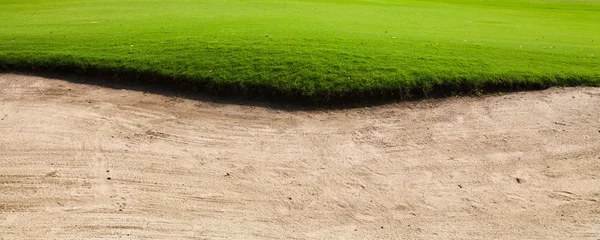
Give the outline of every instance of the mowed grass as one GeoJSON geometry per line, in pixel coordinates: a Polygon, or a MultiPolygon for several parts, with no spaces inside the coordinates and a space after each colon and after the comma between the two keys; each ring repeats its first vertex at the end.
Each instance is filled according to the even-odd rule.
{"type": "Polygon", "coordinates": [[[561,85],[600,85],[600,1],[443,0],[439,1],[353,0],[40,0],[31,1],[0,0],[0,68],[7,70],[21,69],[70,70],[84,74],[88,71],[142,73],[178,81],[189,80],[201,83],[209,89],[225,88],[243,92],[247,89],[261,89],[285,96],[341,96],[366,93],[373,95],[389,93],[405,96],[440,91],[469,91],[492,87],[541,87],[561,85]]]}

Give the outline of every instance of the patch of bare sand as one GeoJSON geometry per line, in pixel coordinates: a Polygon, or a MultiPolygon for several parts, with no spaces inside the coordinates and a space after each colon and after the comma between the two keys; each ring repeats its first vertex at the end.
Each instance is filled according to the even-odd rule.
{"type": "Polygon", "coordinates": [[[3,74],[0,80],[0,239],[43,238],[137,238],[262,239],[275,238],[298,239],[511,239],[556,238],[597,239],[600,234],[600,88],[568,88],[494,96],[402,103],[364,109],[310,112],[292,112],[245,106],[215,104],[132,91],[111,89],[37,77],[3,74]]]}

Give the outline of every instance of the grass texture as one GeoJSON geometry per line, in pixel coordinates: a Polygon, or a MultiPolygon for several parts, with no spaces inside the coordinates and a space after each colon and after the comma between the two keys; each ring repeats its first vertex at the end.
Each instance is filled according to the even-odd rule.
{"type": "Polygon", "coordinates": [[[208,89],[243,93],[249,91],[280,96],[316,98],[357,95],[397,95],[401,97],[439,92],[471,91],[481,89],[585,85],[600,86],[600,1],[444,0],[434,1],[360,0],[34,0],[0,0],[0,69],[7,71],[18,70],[70,71],[84,74],[91,72],[152,76],[174,81],[196,82],[208,89]]]}

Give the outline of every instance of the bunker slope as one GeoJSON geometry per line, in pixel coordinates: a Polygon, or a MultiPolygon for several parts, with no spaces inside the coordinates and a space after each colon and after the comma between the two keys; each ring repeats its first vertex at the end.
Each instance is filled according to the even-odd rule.
{"type": "Polygon", "coordinates": [[[57,238],[254,239],[284,238],[291,239],[446,239],[451,238],[476,239],[559,238],[596,239],[600,233],[600,88],[555,88],[544,91],[400,103],[370,108],[328,111],[287,111],[256,107],[212,103],[132,91],[77,84],[60,80],[3,73],[0,77],[0,232],[3,238],[57,238]]]}

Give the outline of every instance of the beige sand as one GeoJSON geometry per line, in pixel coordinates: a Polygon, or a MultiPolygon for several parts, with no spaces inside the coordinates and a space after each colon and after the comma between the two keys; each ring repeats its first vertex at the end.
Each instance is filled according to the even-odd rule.
{"type": "Polygon", "coordinates": [[[458,98],[394,104],[371,108],[328,111],[287,111],[245,106],[210,103],[125,90],[118,90],[36,77],[2,74],[0,80],[0,239],[60,238],[253,239],[600,239],[600,88],[569,88],[491,96],[458,98]]]}

